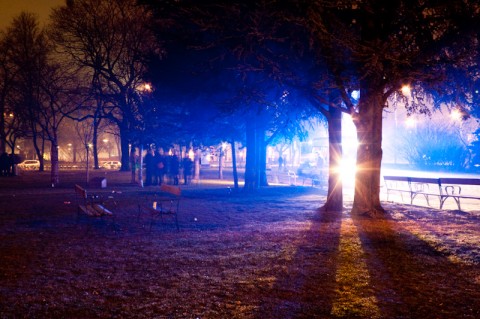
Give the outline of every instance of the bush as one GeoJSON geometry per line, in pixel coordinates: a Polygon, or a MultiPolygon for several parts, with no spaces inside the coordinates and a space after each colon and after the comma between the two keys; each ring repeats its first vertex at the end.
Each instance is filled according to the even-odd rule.
{"type": "Polygon", "coordinates": [[[470,162],[471,154],[462,138],[460,130],[456,129],[451,123],[443,124],[427,121],[420,126],[404,133],[402,145],[399,150],[402,156],[411,164],[418,168],[427,169],[434,169],[444,167],[454,170],[463,170],[467,168],[470,162]]]}

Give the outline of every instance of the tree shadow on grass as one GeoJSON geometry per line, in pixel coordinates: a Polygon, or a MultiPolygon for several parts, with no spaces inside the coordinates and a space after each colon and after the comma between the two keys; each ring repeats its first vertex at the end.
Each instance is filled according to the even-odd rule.
{"type": "Polygon", "coordinates": [[[261,318],[322,318],[329,317],[332,307],[336,277],[336,261],[340,238],[341,212],[327,212],[319,210],[311,221],[310,227],[299,236],[300,240],[296,245],[296,250],[289,264],[285,266],[283,271],[277,275],[275,283],[261,298],[261,305],[256,317],[261,318]]]}
{"type": "Polygon", "coordinates": [[[394,221],[387,217],[383,219],[372,219],[356,216],[351,216],[357,229],[363,250],[367,256],[366,261],[370,277],[370,283],[382,318],[480,318],[480,286],[471,275],[474,266],[451,262],[448,258],[407,230],[403,229],[394,221]]]}

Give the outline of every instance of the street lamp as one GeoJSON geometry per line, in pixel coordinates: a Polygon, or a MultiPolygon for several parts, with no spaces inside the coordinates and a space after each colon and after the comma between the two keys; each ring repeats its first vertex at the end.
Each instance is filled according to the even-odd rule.
{"type": "Polygon", "coordinates": [[[407,96],[411,94],[411,89],[409,85],[403,85],[401,89],[402,94],[405,96],[407,96]]]}
{"type": "Polygon", "coordinates": [[[450,114],[451,118],[455,121],[459,121],[461,119],[462,115],[462,113],[457,109],[453,109],[455,110],[452,110],[450,114]]]}
{"type": "Polygon", "coordinates": [[[152,92],[153,88],[151,84],[149,83],[144,83],[137,86],[137,90],[141,92],[145,92],[149,93],[152,92]]]}

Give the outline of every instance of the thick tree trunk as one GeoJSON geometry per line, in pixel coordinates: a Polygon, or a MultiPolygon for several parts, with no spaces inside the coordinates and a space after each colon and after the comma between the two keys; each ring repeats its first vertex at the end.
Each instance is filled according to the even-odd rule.
{"type": "Polygon", "coordinates": [[[94,124],[92,141],[93,149],[93,155],[94,167],[95,169],[99,169],[98,149],[98,122],[96,121],[95,120],[94,124]]]}
{"type": "Polygon", "coordinates": [[[198,147],[195,151],[194,162],[194,179],[197,181],[201,180],[200,179],[200,169],[201,151],[198,147]]]}
{"type": "Polygon", "coordinates": [[[256,189],[258,185],[257,182],[257,167],[256,140],[256,135],[255,126],[253,121],[247,121],[246,128],[246,136],[247,150],[246,154],[245,177],[245,181],[244,190],[252,190],[256,189]]]}
{"type": "Polygon", "coordinates": [[[85,146],[86,150],[86,184],[88,187],[89,183],[89,179],[90,161],[90,154],[88,142],[85,146]]]}
{"type": "Polygon", "coordinates": [[[221,149],[219,151],[219,155],[218,164],[219,162],[218,178],[221,180],[223,180],[223,172],[224,164],[225,160],[224,151],[225,150],[221,149]]]}
{"type": "Polygon", "coordinates": [[[59,154],[58,145],[56,141],[51,141],[51,181],[52,187],[54,187],[58,186],[60,182],[59,173],[59,154]]]}
{"type": "Polygon", "coordinates": [[[32,129],[32,139],[35,152],[38,159],[40,163],[39,171],[44,171],[44,163],[43,152],[42,152],[37,140],[38,135],[35,130],[34,132],[32,129]]]}
{"type": "Polygon", "coordinates": [[[238,184],[238,174],[237,169],[236,154],[235,141],[233,140],[229,143],[231,144],[232,154],[232,168],[233,172],[234,188],[237,189],[238,189],[239,185],[238,184]]]}
{"type": "Polygon", "coordinates": [[[136,155],[136,149],[134,145],[132,145],[130,149],[130,161],[131,179],[131,183],[134,184],[136,183],[136,170],[138,165],[138,161],[139,159],[136,155]]]}
{"type": "Polygon", "coordinates": [[[330,108],[330,116],[328,120],[329,148],[329,165],[328,188],[327,200],[322,209],[328,211],[343,211],[343,186],[340,173],[343,153],[342,142],[342,113],[340,109],[334,108],[330,108]]]}
{"type": "Polygon", "coordinates": [[[367,92],[361,92],[362,95],[359,107],[359,113],[353,118],[357,129],[358,148],[357,149],[357,170],[355,184],[355,192],[352,213],[357,214],[363,214],[373,217],[379,214],[383,214],[384,210],[380,203],[380,173],[382,157],[382,120],[383,102],[380,89],[380,94],[367,92]]]}
{"type": "Polygon", "coordinates": [[[6,123],[5,118],[6,114],[4,104],[5,106],[5,99],[2,94],[2,97],[0,103],[0,150],[0,154],[2,154],[6,152],[6,143],[7,137],[5,133],[6,131],[6,123]]]}
{"type": "Polygon", "coordinates": [[[138,176],[138,180],[139,186],[143,188],[144,187],[143,178],[143,162],[144,156],[143,154],[144,150],[143,143],[140,143],[139,148],[139,163],[138,176]]]}
{"type": "MultiPolygon", "coordinates": [[[[129,158],[130,160],[129,153],[129,142],[130,144],[129,132],[127,128],[123,128],[122,126],[119,126],[120,132],[121,155],[120,162],[121,160],[121,171],[129,171],[129,158]]],[[[141,157],[141,152],[140,155],[141,157]]]]}
{"type": "Polygon", "coordinates": [[[266,172],[267,166],[267,157],[266,155],[267,145],[265,141],[265,130],[260,128],[256,128],[257,135],[257,141],[258,163],[258,185],[263,186],[268,186],[267,176],[266,172]]]}

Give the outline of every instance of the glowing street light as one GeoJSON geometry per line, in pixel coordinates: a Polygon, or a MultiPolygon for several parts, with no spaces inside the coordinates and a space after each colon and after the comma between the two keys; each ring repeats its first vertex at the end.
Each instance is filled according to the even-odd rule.
{"type": "Polygon", "coordinates": [[[402,94],[405,96],[407,96],[411,94],[411,89],[409,85],[403,85],[401,89],[402,94]]]}
{"type": "Polygon", "coordinates": [[[414,118],[410,117],[408,118],[407,118],[405,122],[406,126],[412,128],[416,126],[416,122],[414,118]]]}
{"type": "Polygon", "coordinates": [[[147,83],[144,83],[137,86],[137,90],[141,92],[145,92],[149,93],[152,92],[153,88],[151,84],[147,83]]]}
{"type": "Polygon", "coordinates": [[[455,110],[452,110],[450,114],[451,118],[455,121],[459,121],[461,119],[462,115],[462,113],[457,109],[453,109],[455,110]]]}

